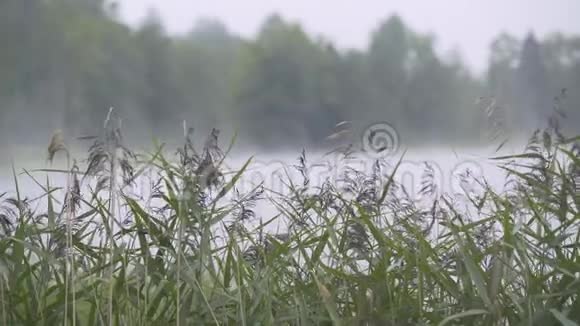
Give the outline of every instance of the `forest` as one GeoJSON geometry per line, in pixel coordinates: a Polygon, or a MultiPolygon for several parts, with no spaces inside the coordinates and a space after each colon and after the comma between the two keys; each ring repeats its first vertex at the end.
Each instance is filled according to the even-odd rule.
{"type": "Polygon", "coordinates": [[[154,10],[136,27],[128,26],[119,16],[117,5],[103,0],[2,0],[0,7],[0,147],[11,144],[44,145],[54,129],[62,129],[73,138],[96,133],[111,106],[123,117],[129,139],[149,144],[153,137],[166,138],[181,137],[183,121],[203,133],[215,127],[231,135],[236,132],[243,143],[269,147],[310,144],[323,146],[337,123],[348,120],[357,132],[372,122],[387,121],[394,125],[406,143],[442,142],[447,143],[479,143],[521,130],[540,127],[556,112],[573,130],[580,120],[580,36],[555,33],[538,40],[531,32],[524,40],[505,33],[500,35],[490,44],[489,64],[484,74],[475,74],[462,61],[459,53],[439,53],[435,36],[418,33],[398,16],[388,17],[373,30],[367,49],[340,49],[323,37],[307,34],[300,25],[274,14],[264,21],[257,35],[251,39],[238,36],[218,20],[200,19],[186,35],[169,35],[154,10]]]}

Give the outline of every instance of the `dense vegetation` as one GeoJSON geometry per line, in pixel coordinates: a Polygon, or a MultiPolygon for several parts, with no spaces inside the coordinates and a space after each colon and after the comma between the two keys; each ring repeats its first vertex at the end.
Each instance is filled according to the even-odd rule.
{"type": "MultiPolygon", "coordinates": [[[[125,117],[125,128],[148,145],[152,135],[180,137],[176,129],[185,118],[199,130],[215,127],[225,131],[239,130],[241,138],[256,144],[279,146],[290,143],[319,143],[332,132],[332,126],[341,121],[353,121],[357,128],[366,126],[369,122],[388,121],[397,128],[407,143],[427,140],[452,141],[481,139],[485,128],[479,122],[494,98],[493,110],[503,130],[516,130],[526,124],[531,125],[551,111],[553,97],[565,88],[569,90],[566,108],[580,108],[580,39],[576,36],[553,35],[537,42],[532,35],[524,42],[509,35],[501,35],[492,44],[488,73],[481,77],[474,76],[456,55],[436,52],[435,37],[415,32],[398,17],[391,17],[382,22],[371,35],[369,48],[359,50],[336,49],[330,41],[308,35],[299,25],[274,15],[267,19],[254,39],[240,38],[217,21],[201,21],[186,35],[173,36],[166,33],[161,21],[152,13],[139,27],[131,28],[119,19],[114,5],[105,0],[2,0],[0,7],[0,146],[15,142],[43,144],[47,134],[58,128],[75,137],[96,132],[95,125],[112,105],[125,117]],[[484,99],[476,104],[481,95],[484,99]]],[[[576,127],[580,118],[577,110],[570,110],[567,122],[576,127]]]]}
{"type": "MultiPolygon", "coordinates": [[[[15,173],[16,190],[0,196],[0,322],[4,325],[430,325],[578,325],[580,321],[580,200],[578,196],[579,138],[565,139],[556,128],[535,133],[522,155],[495,159],[509,172],[506,190],[500,193],[488,186],[484,178],[460,195],[445,194],[440,197],[428,172],[424,176],[422,193],[432,200],[425,204],[408,197],[395,179],[398,162],[378,160],[371,174],[349,169],[337,184],[329,180],[321,186],[310,185],[306,155],[301,155],[295,168],[303,178],[286,180],[289,195],[281,195],[260,185],[245,193],[236,188],[250,161],[238,171],[224,171],[221,164],[227,155],[217,147],[217,133],[212,133],[201,150],[195,148],[190,133],[174,157],[163,146],[148,155],[135,154],[123,146],[118,122],[109,116],[102,136],[93,140],[83,172],[69,156],[69,167],[61,171],[53,169],[15,173]],[[34,178],[44,194],[36,198],[27,198],[19,191],[18,180],[23,177],[34,178]],[[253,207],[266,199],[277,208],[272,216],[253,207]],[[135,182],[146,177],[148,194],[131,192],[135,182]],[[65,185],[56,185],[43,173],[67,175],[65,185]]],[[[68,156],[61,134],[54,137],[49,148],[49,157],[68,156]]]]}

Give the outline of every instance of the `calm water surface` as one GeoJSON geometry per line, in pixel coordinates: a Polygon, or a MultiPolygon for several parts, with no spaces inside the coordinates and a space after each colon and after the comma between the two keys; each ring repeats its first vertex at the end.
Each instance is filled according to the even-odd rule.
{"type": "MultiPolygon", "coordinates": [[[[491,148],[469,148],[455,149],[443,147],[407,150],[395,178],[405,189],[411,198],[421,200],[420,190],[425,179],[429,177],[436,186],[438,193],[454,194],[477,188],[478,186],[474,179],[484,179],[497,191],[503,191],[505,173],[489,158],[500,155],[491,148]]],[[[287,184],[289,180],[301,186],[304,178],[295,167],[299,161],[300,153],[251,152],[236,155],[225,163],[228,169],[235,170],[241,167],[249,157],[253,156],[252,163],[237,185],[237,189],[243,194],[261,183],[267,189],[266,196],[271,197],[288,194],[287,184]]],[[[373,172],[374,159],[362,154],[348,160],[337,154],[312,153],[306,152],[307,175],[312,188],[320,186],[327,180],[334,184],[340,184],[345,172],[352,168],[369,174],[373,172]]],[[[31,198],[35,198],[43,193],[42,188],[33,180],[23,172],[25,168],[30,171],[49,167],[42,152],[36,160],[32,154],[25,157],[18,157],[14,159],[21,195],[31,198]]],[[[0,162],[0,194],[6,191],[8,196],[16,196],[10,158],[3,158],[0,162]]],[[[387,180],[394,167],[404,153],[400,152],[384,159],[381,171],[382,179],[387,180]]],[[[146,196],[150,186],[147,180],[140,180],[132,190],[135,194],[146,196]]],[[[51,172],[50,177],[53,186],[66,187],[66,178],[61,174],[51,172]]],[[[45,184],[47,176],[46,172],[30,172],[39,183],[45,184]]],[[[258,208],[263,214],[274,213],[273,207],[263,203],[258,208]]],[[[518,152],[522,148],[502,149],[502,155],[518,152]]],[[[62,160],[53,166],[57,168],[65,166],[62,160]]]]}

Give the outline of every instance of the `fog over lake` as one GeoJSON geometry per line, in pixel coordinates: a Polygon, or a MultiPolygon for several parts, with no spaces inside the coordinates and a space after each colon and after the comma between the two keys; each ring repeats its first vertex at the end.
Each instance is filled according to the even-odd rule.
{"type": "MultiPolygon", "coordinates": [[[[316,190],[328,181],[335,186],[340,187],[346,173],[352,169],[371,176],[378,158],[381,163],[380,175],[383,183],[387,181],[398,161],[402,159],[395,176],[395,181],[400,184],[410,199],[419,202],[445,194],[451,196],[480,191],[482,186],[477,180],[481,181],[485,180],[494,190],[500,192],[504,189],[505,172],[490,158],[522,152],[523,147],[514,146],[502,148],[498,154],[495,146],[472,148],[455,148],[441,146],[437,147],[410,148],[405,151],[401,149],[386,156],[369,155],[361,150],[345,158],[344,153],[330,152],[305,152],[308,181],[311,188],[316,190]],[[436,187],[436,192],[428,198],[421,194],[421,190],[428,178],[436,187]]],[[[247,193],[261,184],[265,191],[265,198],[273,199],[291,195],[288,185],[288,179],[299,186],[305,181],[298,169],[300,152],[276,152],[258,151],[237,152],[225,161],[222,168],[226,181],[232,178],[233,171],[237,171],[252,157],[251,163],[236,184],[235,189],[241,194],[247,193]]],[[[23,171],[27,170],[40,183],[45,186],[47,173],[36,169],[56,168],[64,168],[64,161],[62,157],[56,159],[54,164],[38,165],[44,156],[43,151],[39,151],[38,158],[15,158],[14,163],[21,195],[32,199],[43,194],[42,188],[23,171]]],[[[145,199],[151,193],[151,186],[148,182],[147,173],[153,173],[154,169],[143,173],[144,177],[137,179],[134,185],[123,190],[132,195],[145,199]]],[[[8,192],[8,195],[15,196],[14,180],[9,162],[3,161],[4,166],[0,170],[0,193],[8,192]]],[[[257,215],[267,219],[278,213],[269,200],[262,200],[256,210],[257,215]]],[[[52,187],[66,187],[66,179],[62,173],[49,172],[52,187]]],[[[231,192],[227,198],[232,198],[235,194],[231,192]]],[[[80,165],[84,166],[83,161],[79,159],[80,165]]]]}
{"type": "Polygon", "coordinates": [[[0,325],[8,325],[458,325],[580,325],[580,44],[580,0],[440,1],[221,0],[205,1],[163,0],[0,0],[0,325]]]}

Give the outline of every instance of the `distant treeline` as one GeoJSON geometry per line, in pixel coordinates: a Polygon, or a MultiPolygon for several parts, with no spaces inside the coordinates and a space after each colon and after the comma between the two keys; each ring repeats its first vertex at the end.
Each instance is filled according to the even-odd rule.
{"type": "Polygon", "coordinates": [[[163,137],[179,135],[183,119],[193,127],[204,131],[214,127],[231,132],[236,129],[242,138],[257,145],[270,146],[323,142],[339,121],[352,121],[355,131],[374,121],[388,121],[398,129],[405,141],[482,141],[492,128],[495,134],[534,126],[554,112],[557,103],[572,127],[580,121],[580,37],[555,34],[537,42],[531,33],[525,41],[503,33],[492,43],[488,72],[482,77],[473,76],[457,55],[442,56],[435,51],[434,37],[415,32],[396,16],[385,19],[372,34],[369,48],[362,50],[335,49],[331,41],[307,35],[300,25],[274,15],[266,19],[255,39],[246,39],[231,33],[220,21],[202,20],[187,35],[169,36],[155,14],[149,15],[138,28],[131,28],[119,18],[115,5],[98,0],[1,0],[0,5],[0,144],[44,142],[53,129],[60,128],[73,137],[95,133],[111,105],[119,111],[130,134],[149,143],[152,135],[163,137]]]}

